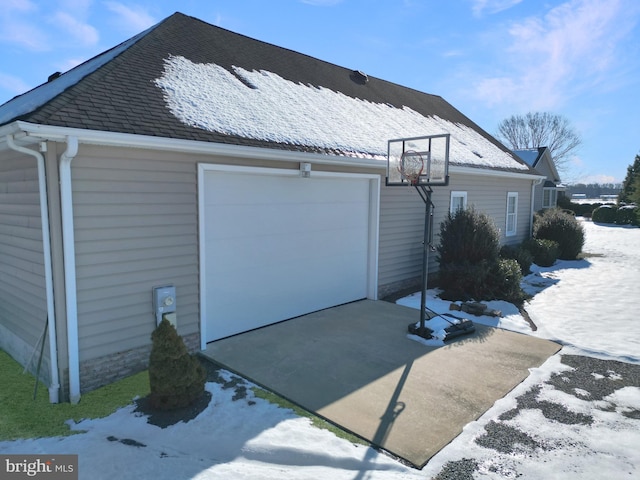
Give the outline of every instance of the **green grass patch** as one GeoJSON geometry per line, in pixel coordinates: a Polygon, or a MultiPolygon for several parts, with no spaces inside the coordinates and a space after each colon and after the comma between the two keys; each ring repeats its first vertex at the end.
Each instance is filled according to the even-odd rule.
{"type": "Polygon", "coordinates": [[[80,432],[71,430],[65,422],[69,420],[79,421],[83,419],[102,418],[131,403],[136,396],[143,397],[149,394],[148,372],[144,371],[132,376],[82,395],[81,400],[76,406],[68,403],[50,404],[47,387],[39,382],[36,398],[33,398],[35,379],[31,374],[23,373],[23,368],[4,351],[0,351],[0,383],[3,387],[0,391],[0,441],[21,439],[71,435],[80,432]]]}
{"type": "MultiPolygon", "coordinates": [[[[30,373],[23,373],[23,368],[5,352],[0,349],[0,383],[3,387],[0,391],[0,441],[8,441],[20,439],[71,435],[83,432],[79,430],[71,430],[66,422],[106,417],[120,408],[131,404],[136,397],[146,397],[150,392],[148,372],[144,371],[90,392],[83,394],[79,403],[75,405],[68,403],[50,404],[47,387],[41,382],[39,383],[36,398],[33,398],[35,379],[30,373]]],[[[280,407],[292,410],[296,415],[310,419],[313,426],[332,432],[336,436],[352,443],[369,446],[368,442],[350,433],[273,393],[257,387],[253,387],[254,395],[280,407]]]]}
{"type": "Polygon", "coordinates": [[[277,405],[282,408],[290,409],[297,415],[301,417],[309,418],[314,427],[330,431],[335,435],[352,443],[368,446],[371,445],[361,438],[338,427],[332,423],[327,421],[270,391],[257,387],[252,387],[255,396],[277,405]]]}

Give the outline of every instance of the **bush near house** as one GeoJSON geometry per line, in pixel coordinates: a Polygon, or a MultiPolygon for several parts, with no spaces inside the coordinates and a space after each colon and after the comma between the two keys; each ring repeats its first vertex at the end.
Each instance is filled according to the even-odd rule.
{"type": "Polygon", "coordinates": [[[149,369],[150,394],[149,399],[152,407],[162,410],[170,410],[185,407],[197,400],[204,392],[204,387],[206,379],[206,372],[197,359],[189,354],[185,344],[173,325],[164,318],[152,334],[152,348],[150,356],[149,369]]]}
{"type": "Polygon", "coordinates": [[[582,251],[585,239],[584,229],[577,219],[572,215],[557,208],[545,210],[542,214],[535,214],[534,221],[533,234],[534,238],[541,239],[552,240],[558,243],[559,247],[559,251],[558,258],[565,260],[574,260],[582,251]]]}
{"type": "Polygon", "coordinates": [[[488,300],[499,299],[521,304],[524,297],[520,285],[522,274],[518,262],[512,259],[500,259],[499,231],[489,216],[472,208],[460,209],[453,214],[450,213],[440,226],[440,243],[437,248],[440,265],[439,274],[439,284],[442,290],[441,297],[452,300],[488,300]]]}
{"type": "Polygon", "coordinates": [[[500,258],[505,259],[511,259],[516,260],[520,268],[522,275],[526,275],[530,273],[530,269],[531,265],[534,261],[531,251],[524,245],[517,246],[505,245],[500,248],[500,258]]]}
{"type": "Polygon", "coordinates": [[[531,253],[534,263],[539,266],[546,267],[552,266],[558,258],[559,250],[559,245],[557,241],[542,239],[532,238],[523,242],[522,247],[531,253]]]}
{"type": "Polygon", "coordinates": [[[493,292],[492,296],[498,299],[507,301],[519,306],[522,305],[526,297],[521,287],[521,282],[523,277],[520,264],[514,259],[501,259],[494,263],[490,271],[488,281],[488,286],[493,292]]]}

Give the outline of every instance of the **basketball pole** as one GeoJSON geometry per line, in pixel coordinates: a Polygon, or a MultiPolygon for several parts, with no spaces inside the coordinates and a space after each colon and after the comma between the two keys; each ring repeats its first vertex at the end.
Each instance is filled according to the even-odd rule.
{"type": "Polygon", "coordinates": [[[426,322],[426,305],[428,274],[428,266],[430,246],[429,238],[430,239],[433,210],[434,206],[431,199],[432,188],[427,188],[423,185],[415,185],[416,189],[425,203],[424,235],[423,240],[423,263],[422,268],[421,291],[420,319],[419,336],[426,338],[425,324],[426,322]]]}

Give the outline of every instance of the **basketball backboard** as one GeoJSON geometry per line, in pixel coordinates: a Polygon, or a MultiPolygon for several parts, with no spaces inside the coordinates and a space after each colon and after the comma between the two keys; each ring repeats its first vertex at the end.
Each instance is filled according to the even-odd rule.
{"type": "Polygon", "coordinates": [[[386,185],[391,186],[408,186],[412,185],[437,186],[448,185],[449,150],[450,134],[445,134],[396,139],[388,141],[388,151],[386,185]]]}

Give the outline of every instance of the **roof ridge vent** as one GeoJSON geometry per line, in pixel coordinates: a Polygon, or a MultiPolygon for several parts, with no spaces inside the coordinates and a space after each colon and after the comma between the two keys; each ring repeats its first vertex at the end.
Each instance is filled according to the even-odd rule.
{"type": "Polygon", "coordinates": [[[61,76],[61,72],[57,71],[58,72],[55,72],[48,76],[47,82],[50,82],[56,79],[61,76]]]}
{"type": "Polygon", "coordinates": [[[350,76],[350,77],[354,82],[359,84],[362,85],[368,83],[369,79],[367,74],[361,70],[353,70],[350,76]]]}

